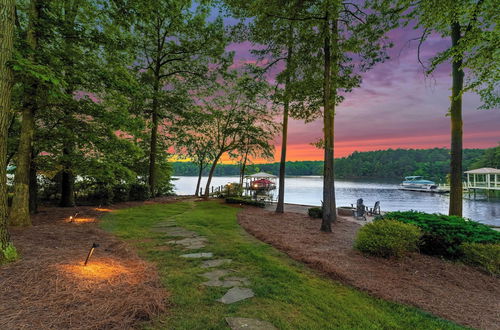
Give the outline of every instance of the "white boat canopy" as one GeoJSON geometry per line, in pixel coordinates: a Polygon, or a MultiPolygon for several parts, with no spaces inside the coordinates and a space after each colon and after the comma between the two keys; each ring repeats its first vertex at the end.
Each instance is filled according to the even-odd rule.
{"type": "Polygon", "coordinates": [[[254,174],[245,176],[246,178],[257,179],[262,179],[277,178],[277,176],[264,172],[259,172],[254,174]]]}

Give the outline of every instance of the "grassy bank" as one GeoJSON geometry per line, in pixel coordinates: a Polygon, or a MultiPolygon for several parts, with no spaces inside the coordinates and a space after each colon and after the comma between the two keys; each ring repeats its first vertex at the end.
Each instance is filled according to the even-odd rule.
{"type": "Polygon", "coordinates": [[[280,329],[332,329],[336,328],[355,329],[404,329],[411,328],[454,329],[459,327],[451,323],[434,317],[417,309],[383,301],[319,275],[271,247],[247,235],[236,222],[237,208],[213,202],[183,202],[174,204],[152,205],[116,211],[105,216],[101,224],[103,228],[133,243],[145,258],[157,264],[164,284],[171,295],[169,313],[147,326],[153,328],[182,329],[227,329],[224,317],[231,316],[256,318],[269,321],[280,329]],[[202,251],[213,252],[216,257],[234,259],[227,267],[238,272],[234,275],[248,278],[256,297],[230,305],[225,305],[215,301],[225,293],[227,289],[201,286],[205,279],[199,276],[208,270],[200,267],[201,261],[182,259],[179,255],[188,252],[173,244],[170,249],[163,248],[168,238],[165,234],[151,229],[155,224],[172,218],[181,226],[208,238],[209,244],[202,251]]]}

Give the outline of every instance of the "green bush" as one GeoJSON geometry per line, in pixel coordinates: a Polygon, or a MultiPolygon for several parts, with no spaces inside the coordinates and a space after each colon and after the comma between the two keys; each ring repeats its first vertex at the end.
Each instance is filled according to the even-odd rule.
{"type": "Polygon", "coordinates": [[[229,204],[241,204],[265,208],[265,203],[261,201],[258,201],[247,198],[241,197],[229,197],[225,199],[225,202],[229,204]]]}
{"type": "Polygon", "coordinates": [[[135,183],[130,185],[130,200],[133,201],[143,201],[149,199],[150,195],[149,186],[145,184],[139,183],[135,183]]]}
{"type": "Polygon", "coordinates": [[[475,266],[484,270],[493,275],[500,275],[500,244],[493,244],[471,243],[463,243],[460,247],[463,254],[462,259],[465,263],[475,266]]]}
{"type": "Polygon", "coordinates": [[[0,264],[5,263],[7,263],[15,261],[19,259],[19,255],[16,249],[12,243],[9,243],[9,244],[4,250],[0,250],[0,254],[2,254],[2,256],[0,256],[0,264]]]}
{"type": "Polygon", "coordinates": [[[366,224],[359,230],[355,240],[354,247],[364,253],[375,256],[388,258],[389,257],[402,257],[408,252],[417,250],[418,243],[421,233],[418,227],[414,225],[387,219],[389,220],[381,220],[366,224]]]}
{"type": "Polygon", "coordinates": [[[129,185],[125,184],[118,184],[113,186],[113,202],[117,203],[118,202],[124,202],[129,201],[130,197],[130,189],[129,185]]]}
{"type": "Polygon", "coordinates": [[[108,205],[112,204],[114,197],[114,195],[112,187],[106,184],[101,184],[96,186],[94,190],[87,196],[88,201],[94,204],[104,205],[108,205]]]}
{"type": "Polygon", "coordinates": [[[500,243],[500,233],[483,224],[460,217],[456,216],[449,216],[438,214],[429,214],[421,212],[410,211],[404,212],[388,212],[381,218],[392,219],[417,226],[423,231],[420,247],[420,252],[431,255],[439,255],[447,258],[454,259],[460,258],[463,254],[459,246],[463,243],[500,243]]]}
{"type": "Polygon", "coordinates": [[[308,215],[313,218],[322,218],[322,208],[318,207],[313,207],[308,209],[308,215]]]}

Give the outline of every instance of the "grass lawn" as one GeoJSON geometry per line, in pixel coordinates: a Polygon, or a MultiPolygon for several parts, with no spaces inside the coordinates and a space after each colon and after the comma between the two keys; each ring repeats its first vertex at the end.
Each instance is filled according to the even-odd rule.
{"type": "Polygon", "coordinates": [[[416,309],[378,299],[318,274],[273,248],[249,236],[237,223],[236,215],[239,209],[212,201],[208,202],[181,202],[173,204],[158,204],[118,210],[105,216],[101,222],[103,228],[132,243],[144,258],[157,264],[164,285],[171,294],[169,312],[145,327],[149,328],[178,329],[228,329],[224,317],[231,316],[255,318],[268,321],[280,329],[452,329],[460,327],[450,322],[435,317],[416,309]],[[151,227],[157,223],[174,218],[178,225],[208,238],[208,245],[200,251],[214,253],[214,258],[231,258],[233,262],[217,269],[226,267],[237,271],[234,276],[243,276],[250,280],[250,286],[256,297],[229,305],[216,302],[228,289],[202,286],[205,278],[198,276],[210,270],[200,268],[201,261],[181,258],[180,254],[188,253],[179,246],[171,245],[172,249],[164,251],[159,249],[169,238],[164,233],[152,231],[151,227]]]}

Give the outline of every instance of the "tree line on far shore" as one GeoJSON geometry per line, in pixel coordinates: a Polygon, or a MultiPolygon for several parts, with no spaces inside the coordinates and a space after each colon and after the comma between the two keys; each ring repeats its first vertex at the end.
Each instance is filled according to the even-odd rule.
{"type": "MultiPolygon", "coordinates": [[[[443,148],[435,148],[431,149],[393,149],[363,152],[354,152],[347,157],[337,158],[335,162],[337,178],[343,179],[364,178],[368,179],[377,178],[400,178],[411,175],[420,175],[440,183],[445,183],[449,172],[449,149],[443,148]]],[[[500,146],[488,149],[465,149],[463,157],[464,171],[480,167],[500,167],[500,146]]],[[[288,161],[286,165],[286,176],[323,175],[323,161],[288,161]]],[[[198,176],[198,165],[191,162],[172,162],[173,175],[180,176],[198,176]]],[[[263,171],[271,174],[279,175],[280,162],[271,163],[251,164],[246,166],[245,174],[251,174],[263,171]]],[[[219,164],[214,172],[214,176],[236,176],[241,174],[241,166],[237,164],[219,164]]],[[[208,169],[202,174],[207,175],[208,169]]]]}

